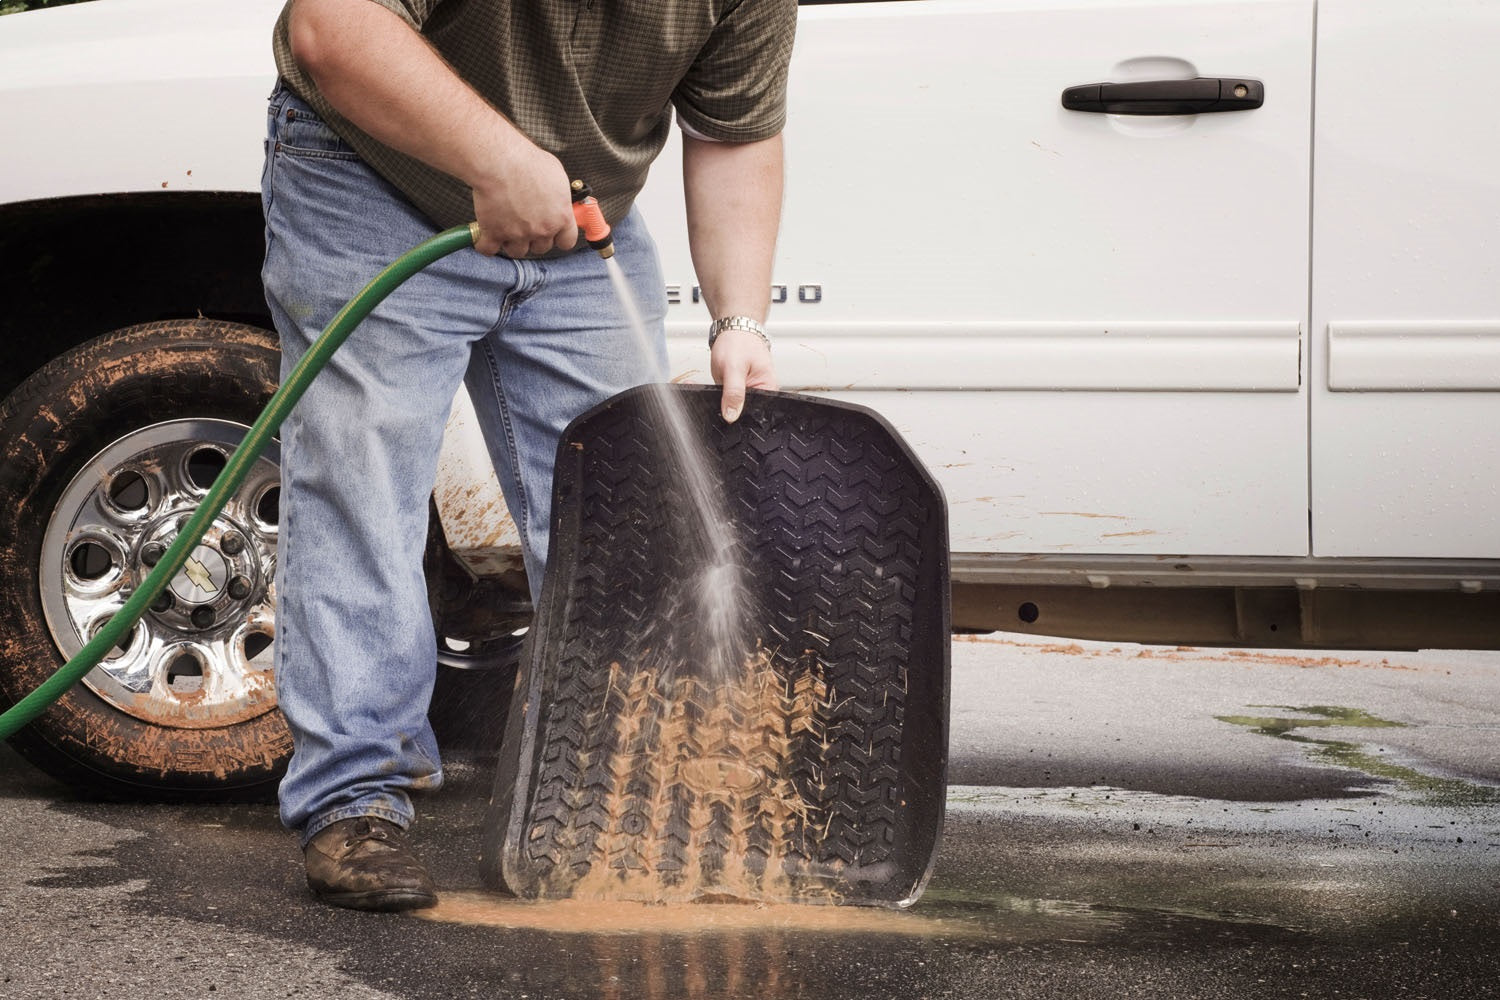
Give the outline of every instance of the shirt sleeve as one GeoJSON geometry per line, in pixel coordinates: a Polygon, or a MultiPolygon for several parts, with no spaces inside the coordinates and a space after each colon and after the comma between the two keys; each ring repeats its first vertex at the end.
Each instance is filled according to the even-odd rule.
{"type": "Polygon", "coordinates": [[[396,14],[419,32],[441,0],[371,0],[396,14]]]}
{"type": "Polygon", "coordinates": [[[672,96],[680,121],[689,131],[711,139],[735,142],[757,141],[780,133],[785,121],[788,67],[794,39],[797,13],[796,0],[742,0],[726,11],[672,96]]]}

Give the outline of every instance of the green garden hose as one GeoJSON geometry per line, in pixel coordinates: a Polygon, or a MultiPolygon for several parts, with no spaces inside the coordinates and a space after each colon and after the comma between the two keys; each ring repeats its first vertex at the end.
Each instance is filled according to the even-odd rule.
{"type": "Polygon", "coordinates": [[[40,714],[96,666],[133,626],[163,591],[231,497],[309,385],[358,324],[394,289],[434,262],[457,251],[473,246],[479,234],[476,222],[449,229],[416,246],[389,265],[338,312],[268,403],[215,481],[211,489],[153,569],[126,602],[83,647],[39,687],[0,715],[0,739],[9,737],[40,714]]]}

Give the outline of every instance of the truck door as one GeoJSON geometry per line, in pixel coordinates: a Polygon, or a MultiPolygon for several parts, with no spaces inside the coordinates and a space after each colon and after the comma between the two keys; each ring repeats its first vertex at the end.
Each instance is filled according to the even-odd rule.
{"type": "MultiPolygon", "coordinates": [[[[892,420],[939,477],[950,501],[953,551],[1307,555],[1307,407],[1302,386],[1300,340],[1308,305],[1309,142],[1313,0],[917,0],[802,6],[787,133],[788,184],[771,326],[783,386],[825,392],[874,407],[892,420]],[[1258,110],[1154,116],[1064,110],[1060,95],[1074,85],[1200,79],[1245,77],[1264,84],[1264,106],[1258,110]]],[[[704,370],[705,311],[694,299],[676,184],[658,176],[642,202],[658,233],[676,300],[669,313],[676,371],[704,370]]]]}
{"type": "Polygon", "coordinates": [[[1439,0],[1421,5],[1384,0],[1323,0],[1318,21],[1317,140],[1314,192],[1312,343],[1312,536],[1315,555],[1363,557],[1500,558],[1500,504],[1496,503],[1500,415],[1500,126],[1490,100],[1500,36],[1500,5],[1474,0],[1439,0]]]}

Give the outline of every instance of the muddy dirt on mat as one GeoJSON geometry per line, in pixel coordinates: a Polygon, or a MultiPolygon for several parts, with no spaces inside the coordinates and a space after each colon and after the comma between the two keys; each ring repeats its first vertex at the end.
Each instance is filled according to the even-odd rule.
{"type": "MultiPolygon", "coordinates": [[[[610,737],[596,753],[604,753],[602,811],[597,827],[572,831],[589,839],[586,865],[558,865],[546,879],[545,897],[675,902],[717,898],[763,902],[834,901],[824,881],[807,877],[808,838],[821,820],[798,790],[793,770],[799,740],[821,740],[821,712],[831,695],[823,679],[809,672],[790,681],[777,673],[764,652],[746,661],[738,678],[717,683],[689,674],[665,677],[655,670],[632,671],[612,663],[606,705],[597,723],[611,727],[610,737]]],[[[545,835],[539,826],[531,839],[545,835]]]]}

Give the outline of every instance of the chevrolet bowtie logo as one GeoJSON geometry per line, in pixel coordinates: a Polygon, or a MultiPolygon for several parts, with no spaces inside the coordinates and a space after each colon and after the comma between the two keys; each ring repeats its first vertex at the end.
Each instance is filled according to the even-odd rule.
{"type": "Polygon", "coordinates": [[[209,593],[214,593],[218,590],[208,569],[199,560],[189,556],[183,568],[184,575],[199,589],[209,593]]]}

